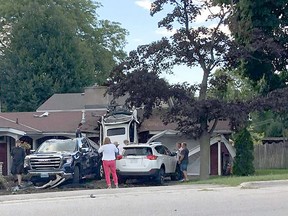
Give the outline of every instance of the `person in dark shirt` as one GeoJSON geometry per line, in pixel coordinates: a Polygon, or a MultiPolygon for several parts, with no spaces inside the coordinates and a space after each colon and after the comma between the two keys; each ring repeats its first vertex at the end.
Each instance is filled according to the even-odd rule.
{"type": "Polygon", "coordinates": [[[11,152],[12,159],[12,163],[11,172],[12,174],[17,176],[18,186],[19,187],[21,187],[22,179],[22,175],[24,168],[25,151],[21,146],[21,142],[22,141],[18,140],[16,142],[16,147],[13,148],[11,152]]]}
{"type": "Polygon", "coordinates": [[[82,136],[82,132],[81,131],[82,127],[82,123],[79,123],[77,128],[75,132],[76,134],[76,138],[81,138],[82,136]]]}
{"type": "Polygon", "coordinates": [[[181,154],[178,162],[180,165],[180,170],[182,171],[183,175],[184,178],[179,181],[189,181],[187,173],[187,169],[189,161],[188,159],[189,155],[189,150],[187,149],[187,145],[184,141],[184,144],[183,142],[181,146],[182,148],[181,153],[179,154],[181,154]]]}

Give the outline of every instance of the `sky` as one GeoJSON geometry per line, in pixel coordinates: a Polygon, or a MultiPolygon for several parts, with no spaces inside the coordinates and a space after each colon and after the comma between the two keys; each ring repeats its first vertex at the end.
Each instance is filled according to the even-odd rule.
{"type": "MultiPolygon", "coordinates": [[[[100,8],[96,11],[99,16],[99,19],[105,19],[121,23],[121,27],[126,29],[130,33],[127,37],[127,41],[128,43],[125,48],[125,51],[130,52],[128,51],[134,50],[140,45],[148,44],[152,42],[160,39],[164,36],[168,36],[170,33],[163,29],[159,29],[157,25],[158,21],[162,18],[161,14],[157,14],[153,17],[151,16],[149,11],[151,0],[96,0],[101,3],[103,7],[100,8]]],[[[173,69],[174,75],[164,75],[164,78],[168,80],[169,83],[174,84],[178,83],[187,82],[191,84],[200,83],[202,79],[202,72],[200,68],[188,68],[184,66],[178,66],[173,69]]]]}

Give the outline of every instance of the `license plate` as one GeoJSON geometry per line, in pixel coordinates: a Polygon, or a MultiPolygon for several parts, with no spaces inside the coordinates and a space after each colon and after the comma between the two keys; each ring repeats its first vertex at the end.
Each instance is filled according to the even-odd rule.
{"type": "Polygon", "coordinates": [[[48,178],[49,176],[49,174],[47,173],[40,173],[40,177],[43,178],[48,178]]]}

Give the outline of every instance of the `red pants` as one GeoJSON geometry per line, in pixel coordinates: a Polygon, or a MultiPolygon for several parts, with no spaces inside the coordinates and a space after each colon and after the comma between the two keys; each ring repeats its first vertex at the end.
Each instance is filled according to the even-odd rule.
{"type": "Polygon", "coordinates": [[[115,185],[118,185],[118,178],[116,172],[116,160],[103,160],[103,167],[104,169],[106,182],[108,186],[111,186],[110,173],[111,171],[113,179],[115,185]]]}

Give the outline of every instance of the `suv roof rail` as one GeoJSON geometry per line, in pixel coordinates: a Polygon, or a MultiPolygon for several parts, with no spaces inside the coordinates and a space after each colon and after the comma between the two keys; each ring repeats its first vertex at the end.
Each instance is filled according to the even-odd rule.
{"type": "Polygon", "coordinates": [[[161,142],[150,142],[149,145],[159,144],[163,145],[162,144],[161,142]]]}

